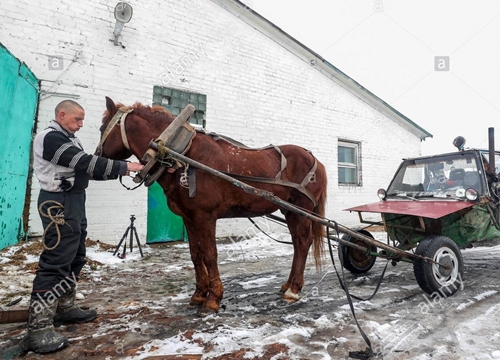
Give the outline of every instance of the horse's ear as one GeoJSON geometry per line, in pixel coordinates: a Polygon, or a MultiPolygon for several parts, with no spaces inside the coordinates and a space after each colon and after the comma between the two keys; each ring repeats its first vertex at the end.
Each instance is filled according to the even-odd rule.
{"type": "Polygon", "coordinates": [[[106,105],[107,109],[110,114],[114,114],[116,111],[116,106],[113,100],[110,98],[106,96],[106,105]]]}

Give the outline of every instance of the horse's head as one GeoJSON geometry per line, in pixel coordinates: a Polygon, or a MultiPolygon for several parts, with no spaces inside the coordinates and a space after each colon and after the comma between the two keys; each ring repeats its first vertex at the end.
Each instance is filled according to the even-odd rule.
{"type": "Polygon", "coordinates": [[[101,136],[100,141],[95,153],[97,155],[114,159],[119,159],[121,160],[126,159],[132,156],[132,152],[128,147],[126,139],[124,141],[125,133],[121,131],[120,119],[114,117],[115,115],[119,116],[118,111],[123,105],[121,104],[115,105],[114,101],[108,97],[106,97],[106,104],[107,110],[105,111],[100,129],[101,136]]]}
{"type": "Polygon", "coordinates": [[[137,103],[129,107],[114,103],[109,97],[106,97],[106,105],[107,109],[104,114],[101,129],[100,127],[101,138],[98,146],[96,150],[96,155],[122,160],[128,158],[133,154],[140,159],[148,149],[149,142],[157,138],[168,125],[170,125],[174,118],[168,110],[161,106],[155,106],[151,107],[137,103]]]}

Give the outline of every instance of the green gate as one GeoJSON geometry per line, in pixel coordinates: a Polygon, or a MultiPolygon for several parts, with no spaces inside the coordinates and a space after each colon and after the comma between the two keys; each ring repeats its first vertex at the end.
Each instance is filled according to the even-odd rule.
{"type": "Polygon", "coordinates": [[[1,136],[0,143],[0,250],[16,243],[25,235],[23,219],[25,204],[31,150],[32,134],[38,101],[39,81],[26,65],[15,58],[0,42],[0,132],[1,136]]]}
{"type": "Polygon", "coordinates": [[[159,184],[155,182],[148,189],[148,205],[147,228],[147,237],[146,242],[149,243],[173,241],[182,240],[187,240],[187,233],[182,218],[174,214],[169,208],[167,204],[163,189],[159,184]]]}

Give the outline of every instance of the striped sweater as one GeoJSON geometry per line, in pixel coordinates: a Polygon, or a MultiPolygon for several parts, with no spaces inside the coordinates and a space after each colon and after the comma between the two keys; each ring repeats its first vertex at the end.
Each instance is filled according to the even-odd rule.
{"type": "Polygon", "coordinates": [[[56,121],[52,121],[47,129],[41,132],[35,137],[33,150],[34,154],[34,170],[37,177],[43,190],[51,192],[59,192],[73,190],[82,190],[88,187],[89,179],[102,180],[115,179],[120,175],[125,175],[127,166],[126,162],[108,159],[103,157],[87,154],[83,151],[83,147],[79,139],[62,128],[56,121]]]}

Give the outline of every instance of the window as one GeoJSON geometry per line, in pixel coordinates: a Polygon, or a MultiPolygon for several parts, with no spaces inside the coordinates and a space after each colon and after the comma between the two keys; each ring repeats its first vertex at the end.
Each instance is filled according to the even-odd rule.
{"type": "Polygon", "coordinates": [[[189,122],[194,125],[199,125],[197,126],[205,128],[205,116],[207,100],[207,95],[195,93],[175,89],[158,86],[154,86],[153,93],[153,105],[159,105],[167,108],[175,117],[184,109],[187,104],[192,104],[196,109],[195,111],[189,119],[189,122]]]}
{"type": "Polygon", "coordinates": [[[339,184],[354,185],[359,186],[361,185],[360,176],[360,143],[343,141],[339,140],[338,143],[338,180],[339,184]]]}

